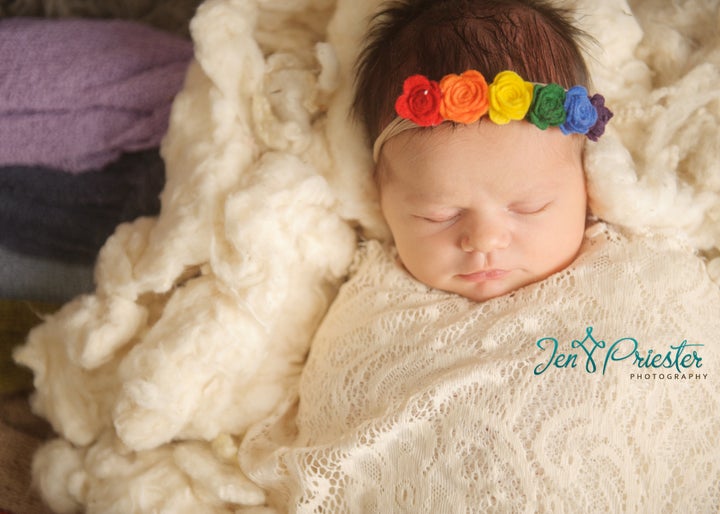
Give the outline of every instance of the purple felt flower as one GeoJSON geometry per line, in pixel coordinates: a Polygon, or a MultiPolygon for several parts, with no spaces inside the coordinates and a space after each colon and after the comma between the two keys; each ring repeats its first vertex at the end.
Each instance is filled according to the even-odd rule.
{"type": "Polygon", "coordinates": [[[566,121],[559,127],[565,135],[573,133],[585,134],[596,124],[598,117],[598,113],[595,107],[591,102],[585,87],[581,86],[575,86],[567,91],[564,104],[567,114],[566,121]]]}
{"type": "Polygon", "coordinates": [[[600,94],[595,94],[590,100],[591,103],[595,108],[598,114],[597,122],[591,127],[587,133],[587,138],[595,142],[604,134],[606,123],[615,115],[605,105],[605,98],[600,94]]]}

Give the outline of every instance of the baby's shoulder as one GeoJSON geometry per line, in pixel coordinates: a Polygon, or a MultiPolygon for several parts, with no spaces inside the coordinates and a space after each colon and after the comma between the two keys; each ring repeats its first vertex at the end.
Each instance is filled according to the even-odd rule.
{"type": "Polygon", "coordinates": [[[694,288],[696,293],[706,291],[708,295],[715,297],[720,289],[709,273],[707,262],[682,234],[648,230],[636,230],[603,222],[598,222],[588,227],[580,254],[571,268],[576,275],[587,277],[590,281],[617,281],[617,291],[623,291],[634,284],[645,289],[655,288],[659,297],[667,297],[658,293],[661,289],[667,293],[674,289],[685,292],[694,288]]]}
{"type": "Polygon", "coordinates": [[[650,228],[635,229],[602,221],[597,221],[586,228],[581,254],[590,253],[599,249],[609,252],[632,255],[647,252],[652,254],[663,253],[674,253],[692,260],[700,260],[697,249],[693,247],[686,234],[679,231],[657,231],[650,228]]]}

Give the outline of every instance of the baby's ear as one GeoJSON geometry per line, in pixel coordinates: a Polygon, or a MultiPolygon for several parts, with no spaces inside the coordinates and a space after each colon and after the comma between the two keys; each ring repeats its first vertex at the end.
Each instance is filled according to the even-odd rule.
{"type": "Polygon", "coordinates": [[[586,146],[587,141],[588,143],[588,139],[586,135],[580,134],[572,134],[572,136],[578,145],[583,151],[586,146]]]}
{"type": "Polygon", "coordinates": [[[582,163],[584,161],[585,151],[587,140],[587,136],[580,134],[572,134],[566,137],[572,138],[573,143],[572,147],[573,155],[579,157],[582,163]]]}
{"type": "Polygon", "coordinates": [[[380,195],[382,191],[382,186],[387,184],[390,175],[388,167],[385,159],[381,151],[378,161],[375,165],[373,169],[373,181],[379,192],[380,195]]]}

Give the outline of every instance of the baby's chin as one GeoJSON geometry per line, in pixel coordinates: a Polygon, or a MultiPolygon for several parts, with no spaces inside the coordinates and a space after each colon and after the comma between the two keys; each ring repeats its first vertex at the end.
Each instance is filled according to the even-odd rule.
{"type": "Polygon", "coordinates": [[[480,303],[510,294],[524,286],[522,285],[515,287],[507,287],[500,285],[488,285],[484,286],[476,286],[469,288],[466,287],[460,288],[447,289],[448,292],[454,293],[472,301],[480,303]]]}

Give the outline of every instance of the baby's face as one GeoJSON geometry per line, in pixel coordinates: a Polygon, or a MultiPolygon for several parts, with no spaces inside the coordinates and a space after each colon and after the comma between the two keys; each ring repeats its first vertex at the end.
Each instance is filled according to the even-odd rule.
{"type": "Polygon", "coordinates": [[[444,124],[430,131],[406,131],[388,140],[383,147],[379,163],[381,203],[382,210],[394,238],[402,265],[418,280],[435,288],[455,293],[476,301],[482,301],[511,292],[523,286],[543,279],[569,265],[577,255],[584,234],[586,215],[586,192],[579,136],[565,136],[557,129],[540,130],[528,122],[513,122],[502,127],[486,121],[478,124],[454,127],[444,124]]]}

